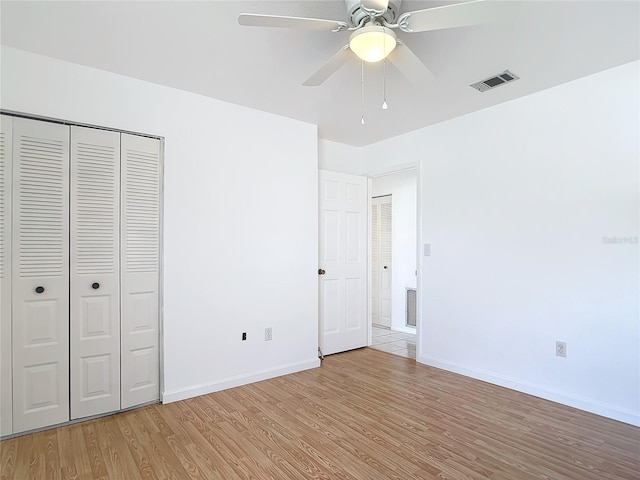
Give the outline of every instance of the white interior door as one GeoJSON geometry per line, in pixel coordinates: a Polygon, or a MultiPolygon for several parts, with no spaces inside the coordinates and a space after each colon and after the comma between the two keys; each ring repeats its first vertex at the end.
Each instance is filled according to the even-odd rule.
{"type": "Polygon", "coordinates": [[[70,350],[71,372],[71,419],[79,418],[114,411],[120,409],[120,290],[119,267],[120,133],[81,127],[71,127],[71,263],[70,320],[71,338],[70,350]]]}
{"type": "Polygon", "coordinates": [[[12,287],[13,291],[12,320],[13,374],[13,424],[15,433],[63,422],[69,420],[69,140],[69,127],[53,123],[13,118],[13,150],[12,287]]]}
{"type": "Polygon", "coordinates": [[[392,195],[372,198],[372,319],[372,323],[384,327],[391,328],[392,300],[392,195]]]}
{"type": "Polygon", "coordinates": [[[121,333],[122,376],[121,407],[125,408],[159,399],[159,306],[160,210],[160,142],[156,139],[121,134],[122,179],[121,184],[121,333]]]}
{"type": "Polygon", "coordinates": [[[321,350],[325,355],[362,347],[367,345],[368,338],[367,305],[367,209],[368,197],[366,177],[319,170],[319,233],[319,272],[324,271],[319,278],[319,341],[321,350]]]}
{"type": "Polygon", "coordinates": [[[12,371],[11,308],[11,238],[12,172],[12,118],[2,114],[0,118],[0,436],[8,435],[13,432],[12,419],[12,371]]]}

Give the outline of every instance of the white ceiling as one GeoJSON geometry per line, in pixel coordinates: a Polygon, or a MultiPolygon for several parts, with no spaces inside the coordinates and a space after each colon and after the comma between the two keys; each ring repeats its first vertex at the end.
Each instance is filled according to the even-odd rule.
{"type": "MultiPolygon", "coordinates": [[[[251,107],[319,125],[319,137],[359,147],[592,74],[640,58],[640,1],[522,1],[519,15],[513,22],[411,34],[395,32],[435,74],[438,80],[417,85],[409,83],[391,65],[387,65],[387,95],[389,110],[382,110],[382,66],[365,66],[365,126],[361,125],[360,63],[353,59],[319,87],[303,87],[302,82],[349,40],[349,32],[328,33],[286,29],[238,26],[237,18],[240,13],[259,13],[345,20],[344,0],[307,1],[127,1],[16,2],[0,1],[0,40],[2,44],[251,107]],[[509,69],[522,79],[481,94],[468,85],[509,69]]],[[[404,0],[402,12],[458,2],[404,0]]]]}

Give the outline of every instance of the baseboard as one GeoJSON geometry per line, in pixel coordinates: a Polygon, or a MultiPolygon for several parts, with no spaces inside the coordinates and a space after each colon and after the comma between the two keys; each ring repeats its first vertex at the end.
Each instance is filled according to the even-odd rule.
{"type": "Polygon", "coordinates": [[[280,376],[318,367],[320,366],[320,360],[317,358],[303,362],[281,365],[277,367],[249,374],[231,377],[220,381],[209,383],[196,385],[176,390],[164,392],[161,399],[162,403],[169,403],[211,393],[256,382],[280,376]]]}
{"type": "Polygon", "coordinates": [[[596,402],[591,399],[569,395],[564,393],[550,390],[542,386],[524,382],[511,378],[480,370],[471,369],[454,364],[443,362],[428,357],[420,356],[418,362],[434,367],[480,380],[531,395],[598,415],[635,426],[640,426],[640,413],[621,409],[596,402]]]}

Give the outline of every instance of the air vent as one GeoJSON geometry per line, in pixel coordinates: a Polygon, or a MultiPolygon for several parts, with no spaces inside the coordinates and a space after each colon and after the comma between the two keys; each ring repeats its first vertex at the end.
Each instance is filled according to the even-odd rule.
{"type": "Polygon", "coordinates": [[[411,327],[416,327],[417,309],[416,293],[416,289],[406,287],[406,326],[411,327]]]}
{"type": "Polygon", "coordinates": [[[486,91],[505,84],[519,79],[519,77],[507,70],[501,73],[470,85],[472,87],[476,89],[481,92],[485,92],[486,91]]]}

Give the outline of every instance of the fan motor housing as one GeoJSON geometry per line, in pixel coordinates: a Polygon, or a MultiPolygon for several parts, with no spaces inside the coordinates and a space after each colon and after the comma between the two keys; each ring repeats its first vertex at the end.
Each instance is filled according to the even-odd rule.
{"type": "MultiPolygon", "coordinates": [[[[345,0],[348,22],[353,26],[359,25],[362,20],[370,16],[361,8],[361,0],[345,0]]],[[[387,11],[380,17],[388,23],[391,24],[396,24],[399,16],[400,7],[402,0],[389,0],[387,11]]]]}

